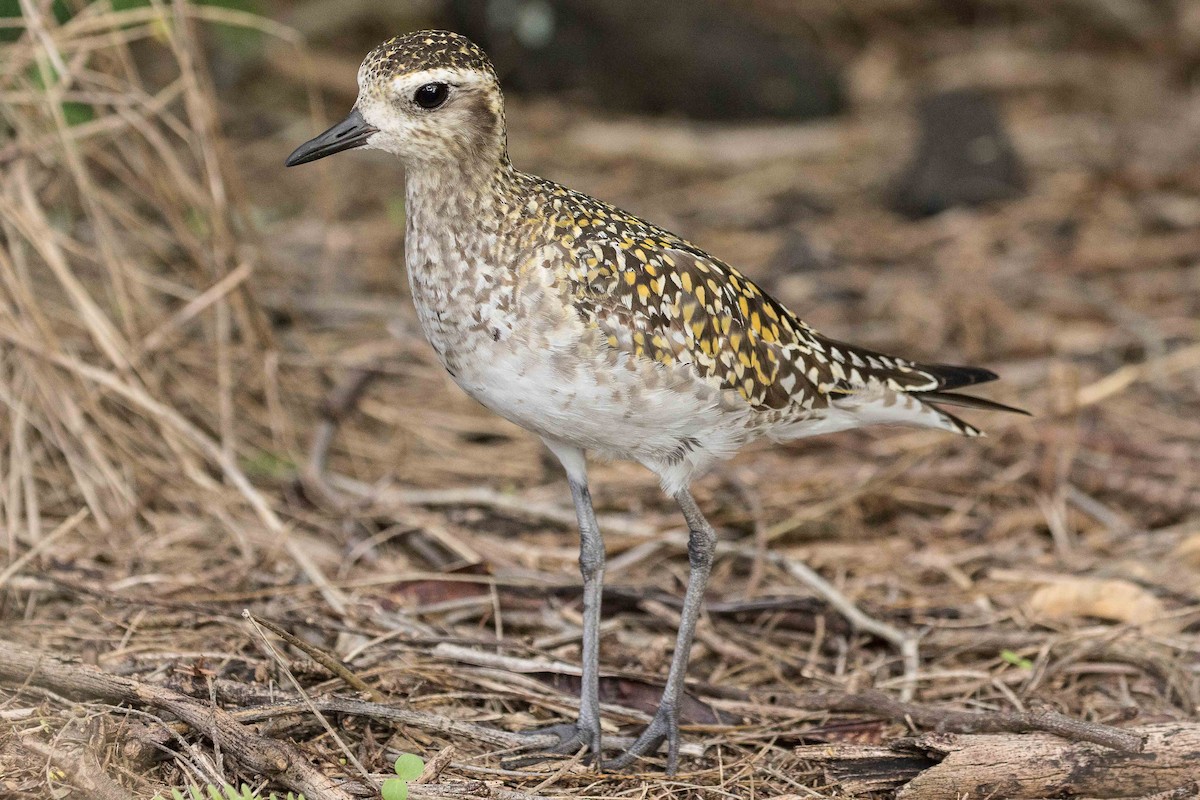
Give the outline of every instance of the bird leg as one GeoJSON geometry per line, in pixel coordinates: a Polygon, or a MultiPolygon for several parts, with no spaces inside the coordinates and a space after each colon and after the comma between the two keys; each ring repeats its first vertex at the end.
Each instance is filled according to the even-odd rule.
{"type": "Polygon", "coordinates": [[[571,490],[579,521],[581,537],[580,566],[583,583],[583,619],[581,701],[578,727],[595,758],[597,767],[601,767],[601,726],[598,685],[599,673],[599,647],[605,550],[594,512],[589,490],[586,484],[577,484],[571,480],[571,490]]]}
{"type": "Polygon", "coordinates": [[[598,684],[599,674],[599,645],[605,549],[596,520],[584,469],[582,452],[562,445],[546,442],[566,467],[580,530],[580,568],[583,581],[582,673],[578,721],[525,732],[531,735],[559,735],[560,742],[546,750],[555,753],[573,753],[586,746],[598,769],[601,765],[601,723],[598,684]]]}
{"type": "Polygon", "coordinates": [[[665,740],[668,744],[667,774],[672,775],[677,771],[679,743],[678,718],[691,646],[715,552],[717,538],[715,532],[703,515],[688,490],[684,489],[675,495],[689,528],[688,554],[691,569],[683,604],[676,645],[660,705],[651,722],[629,749],[611,763],[612,768],[620,769],[627,767],[640,757],[655,753],[665,740]]]}

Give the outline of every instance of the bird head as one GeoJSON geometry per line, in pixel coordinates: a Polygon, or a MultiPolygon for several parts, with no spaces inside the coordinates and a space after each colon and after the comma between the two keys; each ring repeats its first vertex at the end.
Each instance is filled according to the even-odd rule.
{"type": "Polygon", "coordinates": [[[489,167],[507,159],[502,95],[496,73],[485,53],[466,37],[448,31],[421,31],[398,36],[374,48],[358,71],[359,96],[349,117],[297,148],[285,162],[292,167],[357,147],[380,149],[398,156],[409,170],[429,166],[485,164],[489,167]]]}

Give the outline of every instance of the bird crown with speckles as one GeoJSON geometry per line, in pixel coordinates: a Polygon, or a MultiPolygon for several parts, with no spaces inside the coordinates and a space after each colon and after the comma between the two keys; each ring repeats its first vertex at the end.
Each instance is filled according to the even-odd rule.
{"type": "Polygon", "coordinates": [[[371,51],[363,63],[363,74],[372,82],[382,78],[436,68],[446,68],[482,71],[495,77],[495,70],[490,60],[481,48],[464,36],[450,31],[434,30],[424,30],[401,35],[388,40],[371,51]]]}

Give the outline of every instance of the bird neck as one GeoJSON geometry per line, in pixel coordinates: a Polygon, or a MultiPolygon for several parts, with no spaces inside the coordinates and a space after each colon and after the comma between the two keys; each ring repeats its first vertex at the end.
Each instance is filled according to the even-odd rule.
{"type": "Polygon", "coordinates": [[[422,292],[419,285],[437,275],[440,282],[475,281],[471,276],[483,265],[496,265],[496,247],[509,236],[507,229],[520,175],[506,158],[486,170],[409,170],[406,177],[406,260],[415,298],[422,292]]]}
{"type": "Polygon", "coordinates": [[[409,231],[420,230],[430,232],[457,223],[463,226],[479,228],[480,222],[492,218],[502,198],[504,188],[511,185],[515,171],[505,154],[500,158],[487,164],[476,160],[448,164],[414,165],[406,170],[406,207],[409,231]]]}

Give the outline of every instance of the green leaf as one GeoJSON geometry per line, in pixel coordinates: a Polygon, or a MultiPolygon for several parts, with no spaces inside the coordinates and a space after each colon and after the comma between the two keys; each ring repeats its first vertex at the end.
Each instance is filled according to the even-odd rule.
{"type": "Polygon", "coordinates": [[[403,753],[396,760],[394,766],[394,770],[397,776],[403,780],[415,780],[420,777],[425,765],[424,760],[415,754],[407,753],[403,753]]]}
{"type": "Polygon", "coordinates": [[[257,450],[244,455],[240,459],[243,470],[253,477],[274,478],[283,478],[294,474],[297,468],[293,460],[286,455],[272,452],[268,450],[257,450]]]}
{"type": "MultiPolygon", "coordinates": [[[[17,20],[23,17],[23,11],[20,0],[0,0],[0,17],[17,20]]],[[[61,24],[70,19],[72,12],[64,0],[54,0],[50,9],[57,23],[61,24]]],[[[18,40],[25,32],[25,27],[21,27],[0,29],[0,42],[9,42],[18,40]]],[[[46,4],[42,4],[43,9],[46,4]]]]}
{"type": "Polygon", "coordinates": [[[62,110],[66,122],[70,127],[91,121],[96,117],[92,106],[88,104],[74,101],[68,101],[61,104],[62,110]]]}
{"type": "Polygon", "coordinates": [[[396,778],[389,778],[383,782],[381,793],[383,800],[407,800],[408,794],[408,785],[406,781],[396,778]]]}
{"type": "Polygon", "coordinates": [[[1026,670],[1032,670],[1034,666],[1033,662],[1028,659],[1023,657],[1011,650],[1006,649],[1001,651],[1000,656],[1003,661],[1026,670]]]}

